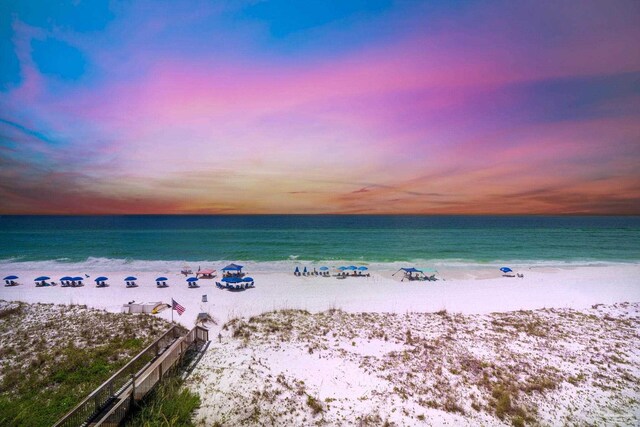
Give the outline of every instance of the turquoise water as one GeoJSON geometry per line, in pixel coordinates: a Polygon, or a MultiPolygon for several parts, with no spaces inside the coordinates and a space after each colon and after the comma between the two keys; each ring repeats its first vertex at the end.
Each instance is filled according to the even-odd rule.
{"type": "Polygon", "coordinates": [[[510,260],[531,261],[590,262],[594,261],[635,262],[640,260],[640,217],[464,216],[307,216],[278,215],[274,216],[0,216],[0,263],[44,261],[60,263],[74,263],[99,260],[104,264],[111,262],[128,263],[143,261],[184,261],[191,262],[233,260],[249,262],[284,261],[356,261],[364,263],[456,261],[474,263],[487,263],[510,260]]]}

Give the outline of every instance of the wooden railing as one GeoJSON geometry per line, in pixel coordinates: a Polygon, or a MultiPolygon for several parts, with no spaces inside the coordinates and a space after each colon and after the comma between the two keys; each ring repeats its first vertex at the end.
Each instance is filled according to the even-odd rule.
{"type": "Polygon", "coordinates": [[[198,341],[203,342],[208,341],[208,330],[198,326],[189,331],[185,336],[181,336],[179,327],[173,326],[89,395],[54,425],[54,427],[68,427],[108,424],[117,425],[124,417],[131,408],[134,400],[140,400],[156,385],[169,370],[174,368],[184,355],[189,347],[198,341]]]}

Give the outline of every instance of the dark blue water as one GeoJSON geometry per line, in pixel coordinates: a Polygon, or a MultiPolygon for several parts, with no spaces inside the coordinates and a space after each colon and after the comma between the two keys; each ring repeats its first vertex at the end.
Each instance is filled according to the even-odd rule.
{"type": "Polygon", "coordinates": [[[501,260],[604,261],[640,261],[640,217],[466,216],[314,216],[277,215],[273,216],[0,216],[0,261],[37,261],[82,262],[89,258],[168,261],[177,260],[210,260],[279,261],[295,259],[316,261],[345,260],[368,262],[390,262],[420,260],[456,260],[482,263],[501,260]]]}

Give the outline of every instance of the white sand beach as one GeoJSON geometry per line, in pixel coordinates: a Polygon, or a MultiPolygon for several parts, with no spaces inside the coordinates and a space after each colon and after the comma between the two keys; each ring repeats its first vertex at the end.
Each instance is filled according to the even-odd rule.
{"type": "MultiPolygon", "coordinates": [[[[209,326],[212,343],[186,384],[200,395],[203,403],[195,418],[200,425],[312,425],[470,425],[518,425],[519,421],[554,425],[558,423],[635,425],[640,419],[640,264],[555,266],[517,270],[524,278],[503,277],[494,269],[440,268],[437,282],[403,282],[390,271],[371,271],[371,278],[297,277],[290,273],[247,271],[255,280],[256,288],[237,293],[215,288],[215,279],[200,279],[198,289],[188,289],[184,276],[174,271],[108,272],[108,288],[97,288],[91,279],[102,274],[98,271],[57,272],[32,270],[3,272],[20,276],[21,286],[0,287],[0,300],[84,305],[118,313],[126,302],[170,302],[172,297],[187,309],[184,314],[173,319],[191,328],[199,312],[208,312],[218,323],[209,326]],[[33,279],[41,275],[58,276],[90,274],[83,288],[35,287],[33,279]],[[132,274],[138,278],[139,288],[126,289],[122,278],[132,274]],[[166,275],[169,288],[157,289],[154,278],[166,275]]],[[[167,309],[157,315],[170,320],[171,312],[167,309]]]]}
{"type": "MultiPolygon", "coordinates": [[[[250,316],[277,309],[302,309],[314,312],[337,308],[350,312],[385,312],[392,313],[449,311],[470,314],[479,314],[526,309],[553,308],[587,308],[597,303],[640,302],[640,264],[624,264],[572,266],[550,266],[516,269],[524,278],[504,278],[497,269],[483,268],[440,268],[437,282],[400,282],[400,275],[392,276],[394,271],[371,271],[371,277],[350,277],[341,281],[333,277],[307,276],[297,277],[290,273],[246,271],[256,282],[255,288],[240,292],[230,292],[215,288],[215,281],[220,279],[220,271],[215,279],[200,279],[198,288],[189,290],[184,276],[177,271],[119,271],[105,273],[100,271],[2,271],[2,275],[17,274],[21,286],[9,287],[0,286],[0,299],[63,304],[83,304],[117,313],[128,301],[145,302],[159,301],[170,303],[173,298],[187,309],[183,316],[174,315],[174,319],[188,327],[194,324],[197,314],[202,311],[209,312],[221,324],[234,317],[250,316]],[[89,274],[84,287],[64,288],[57,286],[35,288],[34,278],[45,275],[56,281],[63,275],[82,276],[89,274]],[[104,274],[109,277],[107,288],[96,288],[93,278],[104,274]],[[123,279],[130,275],[138,277],[138,288],[127,289],[123,279]],[[155,284],[155,277],[167,276],[169,288],[158,289],[155,284]],[[207,295],[208,303],[202,303],[202,295],[207,295]]],[[[172,314],[166,310],[160,316],[170,319],[172,314]]]]}

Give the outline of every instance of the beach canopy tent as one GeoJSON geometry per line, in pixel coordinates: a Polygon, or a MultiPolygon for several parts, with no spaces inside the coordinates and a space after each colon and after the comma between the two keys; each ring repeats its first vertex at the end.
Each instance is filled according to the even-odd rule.
{"type": "Polygon", "coordinates": [[[499,269],[501,270],[500,271],[504,272],[502,273],[507,273],[512,272],[512,269],[508,267],[503,267],[499,269]]]}
{"type": "Polygon", "coordinates": [[[223,268],[222,271],[242,271],[240,270],[244,267],[243,266],[235,264],[232,263],[223,268]]]}
{"type": "Polygon", "coordinates": [[[165,281],[169,280],[165,277],[158,277],[157,279],[156,277],[156,282],[159,282],[165,281]]]}
{"type": "Polygon", "coordinates": [[[19,277],[15,275],[11,275],[6,277],[2,280],[15,280],[19,278],[19,277]]]}
{"type": "Polygon", "coordinates": [[[50,277],[46,276],[41,276],[33,280],[36,281],[43,281],[50,280],[50,277]]]}
{"type": "Polygon", "coordinates": [[[108,277],[102,276],[95,278],[94,280],[97,282],[105,281],[108,280],[108,277]]]}
{"type": "Polygon", "coordinates": [[[221,279],[223,282],[232,283],[238,283],[244,280],[236,277],[225,277],[221,279]]]}
{"type": "Polygon", "coordinates": [[[318,270],[323,271],[328,271],[329,269],[328,267],[324,266],[318,268],[320,269],[318,270]]]}
{"type": "Polygon", "coordinates": [[[187,282],[195,282],[199,280],[199,279],[195,277],[191,277],[187,279],[187,282]]]}
{"type": "Polygon", "coordinates": [[[359,272],[360,271],[365,271],[369,269],[365,266],[360,266],[362,267],[358,267],[359,272]]]}
{"type": "Polygon", "coordinates": [[[124,279],[126,281],[136,281],[137,279],[137,278],[133,276],[129,276],[124,279]]]}
{"type": "Polygon", "coordinates": [[[402,268],[401,268],[392,275],[394,275],[402,271],[406,274],[404,275],[410,275],[414,273],[420,273],[424,274],[425,273],[421,270],[417,269],[414,267],[404,267],[402,268]]]}
{"type": "Polygon", "coordinates": [[[252,282],[254,281],[253,278],[249,277],[245,277],[245,278],[241,280],[244,282],[252,282]]]}

